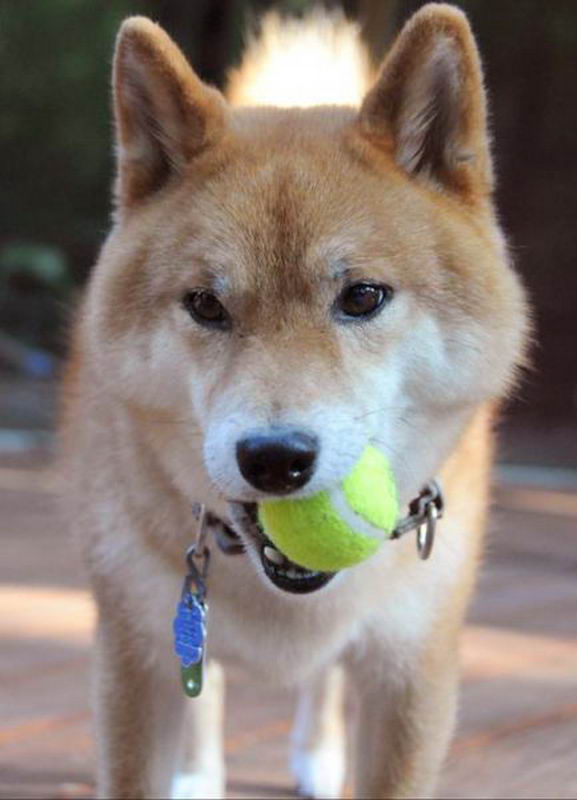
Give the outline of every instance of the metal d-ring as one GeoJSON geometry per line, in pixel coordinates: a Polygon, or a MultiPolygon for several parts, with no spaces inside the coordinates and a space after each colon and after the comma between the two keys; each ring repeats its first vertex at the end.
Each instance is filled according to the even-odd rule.
{"type": "Polygon", "coordinates": [[[424,523],[417,528],[417,548],[419,555],[422,560],[427,560],[431,553],[433,547],[435,536],[437,520],[439,516],[439,510],[434,502],[428,502],[425,513],[426,517],[424,523]]]}
{"type": "Polygon", "coordinates": [[[199,504],[197,509],[193,509],[198,521],[195,543],[189,547],[186,553],[186,560],[188,568],[188,573],[185,578],[183,590],[183,597],[186,592],[195,594],[203,602],[206,594],[206,579],[208,572],[210,557],[210,551],[206,543],[208,533],[207,516],[206,509],[204,505],[199,504]],[[194,592],[191,591],[194,585],[194,592]]]}

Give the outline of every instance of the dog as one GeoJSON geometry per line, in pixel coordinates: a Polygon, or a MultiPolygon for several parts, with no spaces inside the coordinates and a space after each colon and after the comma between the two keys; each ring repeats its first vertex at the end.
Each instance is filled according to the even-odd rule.
{"type": "Polygon", "coordinates": [[[354,796],[361,798],[430,798],[454,727],[458,677],[457,642],[482,550],[496,413],[524,361],[528,327],[527,302],[496,217],[485,94],[478,52],[465,14],[448,4],[423,5],[402,29],[379,71],[373,74],[353,24],[317,15],[298,23],[270,17],[230,80],[228,98],[199,79],[170,37],[148,18],[128,18],[118,32],[113,75],[118,164],[115,217],[76,317],[65,381],[62,432],[68,486],[66,510],[83,548],[98,609],[95,685],[99,796],[113,798],[223,797],[225,779],[222,747],[223,665],[233,663],[251,679],[300,688],[290,761],[301,793],[318,798],[339,797],[344,777],[343,684],[357,697],[354,796]],[[341,483],[369,442],[387,456],[404,511],[432,478],[443,486],[445,510],[430,560],[419,559],[413,535],[386,542],[367,561],[334,574],[300,570],[269,544],[254,519],[257,503],[276,497],[304,498],[341,483]],[[195,502],[208,508],[210,526],[234,546],[210,545],[208,657],[204,691],[195,701],[183,697],[170,628],[196,526],[190,506],[195,502]]]}

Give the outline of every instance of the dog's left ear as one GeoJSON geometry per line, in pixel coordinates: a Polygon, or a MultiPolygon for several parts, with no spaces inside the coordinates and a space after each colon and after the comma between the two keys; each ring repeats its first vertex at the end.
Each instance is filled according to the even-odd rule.
{"type": "Polygon", "coordinates": [[[113,83],[118,155],[117,200],[122,211],[137,205],[168,183],[179,178],[193,159],[218,142],[225,130],[226,103],[221,93],[202,82],[194,72],[178,47],[160,27],[145,17],[131,17],[124,21],[118,35],[115,54],[113,83]]]}
{"type": "Polygon", "coordinates": [[[468,21],[461,11],[451,5],[432,3],[424,6],[408,21],[384,62],[376,83],[366,96],[361,108],[359,121],[363,135],[378,147],[392,154],[398,165],[412,176],[417,176],[472,201],[485,197],[490,193],[493,184],[486,116],[486,104],[479,55],[468,21]]]}

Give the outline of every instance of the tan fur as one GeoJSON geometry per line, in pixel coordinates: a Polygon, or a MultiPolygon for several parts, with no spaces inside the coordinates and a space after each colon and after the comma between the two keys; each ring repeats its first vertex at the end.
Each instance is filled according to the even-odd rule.
{"type": "MultiPolygon", "coordinates": [[[[476,573],[486,512],[494,407],[511,386],[522,358],[526,324],[525,301],[494,216],[484,94],[477,51],[465,17],[451,6],[432,4],[421,9],[406,26],[360,107],[284,108],[279,89],[278,107],[233,107],[196,77],[180,52],[161,29],[142,17],[127,20],[119,33],[114,78],[119,154],[117,220],[95,268],[76,327],[64,394],[63,435],[70,486],[68,513],[82,540],[99,610],[97,693],[100,797],[164,797],[178,763],[185,772],[175,794],[204,797],[223,793],[218,724],[221,699],[218,679],[202,702],[188,706],[193,731],[206,726],[205,744],[193,735],[194,751],[179,759],[184,710],[170,640],[170,622],[193,529],[189,502],[200,500],[227,518],[227,500],[262,500],[242,479],[234,464],[233,442],[247,429],[289,421],[313,429],[322,440],[322,459],[309,491],[333,486],[346,475],[369,440],[388,455],[405,505],[433,475],[443,480],[448,508],[431,561],[419,562],[412,537],[384,545],[372,559],[341,574],[322,591],[298,598],[275,590],[260,573],[259,561],[248,538],[248,556],[231,559],[214,548],[210,579],[210,653],[215,659],[237,663],[252,679],[309,685],[297,733],[297,776],[318,797],[336,789],[322,785],[316,753],[340,755],[339,721],[322,687],[326,671],[337,660],[346,666],[359,695],[355,798],[430,797],[453,727],[456,692],[456,641],[476,573]],[[346,279],[383,282],[395,288],[394,300],[373,320],[360,325],[340,324],[331,309],[346,279]],[[235,323],[226,334],[197,326],[181,306],[183,293],[200,287],[217,293],[235,323]]],[[[251,98],[251,77],[267,69],[267,50],[255,46],[233,81],[233,95],[251,98]]],[[[312,30],[331,23],[315,18],[312,30]]]]}

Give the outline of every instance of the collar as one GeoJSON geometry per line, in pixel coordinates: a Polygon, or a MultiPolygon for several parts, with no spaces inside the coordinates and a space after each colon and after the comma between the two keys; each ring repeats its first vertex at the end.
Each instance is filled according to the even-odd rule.
{"type": "MultiPolygon", "coordinates": [[[[422,560],[428,559],[432,550],[435,537],[437,521],[443,516],[444,508],[444,499],[440,485],[437,481],[431,480],[423,488],[417,497],[410,502],[408,508],[409,513],[397,525],[391,535],[391,539],[398,539],[413,530],[417,531],[416,542],[418,554],[422,560]]],[[[195,503],[192,507],[194,517],[199,521],[204,515],[204,525],[213,532],[219,549],[227,555],[238,555],[245,552],[245,547],[237,533],[213,511],[205,510],[201,503],[195,503]]]]}

